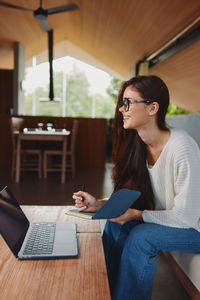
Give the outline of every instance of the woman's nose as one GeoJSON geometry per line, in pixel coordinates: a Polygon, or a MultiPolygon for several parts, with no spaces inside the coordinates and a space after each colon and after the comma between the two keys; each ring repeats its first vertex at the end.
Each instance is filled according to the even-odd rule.
{"type": "Polygon", "coordinates": [[[121,112],[122,113],[124,109],[124,108],[123,104],[120,108],[119,106],[119,112],[121,112]]]}

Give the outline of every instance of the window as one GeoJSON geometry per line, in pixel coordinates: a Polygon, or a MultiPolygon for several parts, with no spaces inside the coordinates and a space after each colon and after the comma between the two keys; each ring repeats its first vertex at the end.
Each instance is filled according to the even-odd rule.
{"type": "Polygon", "coordinates": [[[49,101],[48,97],[49,89],[49,85],[48,81],[49,77],[49,72],[48,63],[46,63],[26,69],[25,90],[25,111],[26,115],[39,115],[52,116],[75,117],[109,118],[114,118],[116,98],[112,91],[116,89],[112,82],[119,82],[117,89],[119,88],[120,81],[111,77],[110,75],[105,72],[87,64],[70,57],[63,57],[65,58],[54,60],[54,101],[49,101]]]}

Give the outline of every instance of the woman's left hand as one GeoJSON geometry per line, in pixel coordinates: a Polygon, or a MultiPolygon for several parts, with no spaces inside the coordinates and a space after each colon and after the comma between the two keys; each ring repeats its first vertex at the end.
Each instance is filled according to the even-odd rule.
{"type": "Polygon", "coordinates": [[[143,220],[142,216],[142,212],[144,212],[136,209],[133,209],[129,208],[125,213],[118,217],[110,219],[109,221],[119,223],[117,224],[123,225],[127,222],[135,219],[137,220],[141,220],[141,221],[143,220]]]}

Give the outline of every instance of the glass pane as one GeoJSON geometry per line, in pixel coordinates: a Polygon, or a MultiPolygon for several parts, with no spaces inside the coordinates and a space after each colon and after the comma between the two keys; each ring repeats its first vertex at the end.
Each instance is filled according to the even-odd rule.
{"type": "Polygon", "coordinates": [[[107,73],[94,67],[70,57],[65,57],[54,61],[54,101],[49,101],[49,80],[48,82],[49,74],[48,62],[37,66],[36,63],[33,67],[26,70],[25,91],[25,111],[26,115],[33,115],[79,117],[106,118],[113,118],[116,104],[116,98],[120,82],[119,80],[113,78],[107,73]]]}

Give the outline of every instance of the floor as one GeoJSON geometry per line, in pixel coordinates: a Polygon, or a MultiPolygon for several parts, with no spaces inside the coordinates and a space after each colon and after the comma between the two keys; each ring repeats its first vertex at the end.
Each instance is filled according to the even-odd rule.
{"type": "Polygon", "coordinates": [[[61,174],[53,172],[49,172],[46,180],[39,180],[37,172],[21,172],[20,180],[19,185],[15,183],[14,179],[11,179],[10,174],[10,170],[7,168],[0,168],[0,189],[7,185],[8,185],[13,192],[17,199],[20,204],[27,205],[73,205],[74,203],[72,196],[73,192],[80,190],[83,183],[85,184],[85,190],[93,194],[99,199],[107,196],[112,193],[112,183],[110,177],[112,167],[109,162],[105,167],[91,168],[93,167],[83,168],[79,169],[73,181],[70,175],[71,174],[67,174],[66,183],[61,185],[61,174]]]}
{"type": "MultiPolygon", "coordinates": [[[[21,205],[73,205],[72,193],[79,190],[84,182],[86,190],[98,198],[102,198],[110,195],[112,191],[112,186],[111,175],[112,167],[111,163],[107,163],[104,168],[82,168],[77,171],[76,178],[72,180],[69,174],[65,184],[61,184],[61,179],[60,174],[53,173],[49,173],[47,180],[38,180],[37,173],[31,172],[27,172],[21,173],[21,179],[19,184],[16,184],[10,176],[10,172],[9,168],[0,168],[0,188],[3,188],[7,184],[21,205]]],[[[153,291],[152,300],[167,300],[171,299],[176,300],[189,300],[189,297],[180,283],[168,262],[166,260],[161,254],[158,258],[153,291]]]]}

